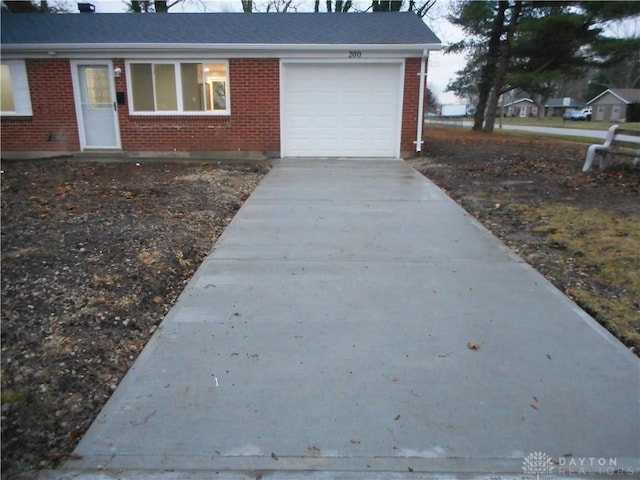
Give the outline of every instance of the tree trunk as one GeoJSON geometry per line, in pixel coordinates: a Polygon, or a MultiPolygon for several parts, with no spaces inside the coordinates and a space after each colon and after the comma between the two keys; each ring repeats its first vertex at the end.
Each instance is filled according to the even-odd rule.
{"type": "Polygon", "coordinates": [[[319,13],[319,8],[320,0],[315,0],[314,7],[314,13],[319,13]]]}
{"type": "Polygon", "coordinates": [[[154,4],[155,6],[155,12],[158,13],[167,13],[168,11],[167,0],[155,0],[154,4]]]}
{"type": "Polygon", "coordinates": [[[511,55],[511,42],[517,26],[522,8],[522,0],[517,0],[511,10],[511,14],[508,26],[505,39],[500,46],[499,51],[499,55],[494,76],[494,82],[489,96],[485,121],[484,131],[489,133],[493,132],[499,97],[502,92],[511,55]]]}
{"type": "Polygon", "coordinates": [[[253,4],[252,0],[241,0],[243,11],[245,13],[252,13],[253,11],[253,4]]]}
{"type": "Polygon", "coordinates": [[[500,40],[502,34],[504,30],[505,12],[508,7],[508,1],[502,0],[498,3],[498,10],[494,18],[488,47],[487,60],[481,71],[481,77],[478,89],[478,102],[474,119],[473,130],[478,131],[482,130],[485,117],[485,113],[488,99],[492,86],[499,54],[500,40]]]}
{"type": "Polygon", "coordinates": [[[538,108],[538,118],[543,120],[546,116],[546,112],[544,106],[548,99],[548,96],[545,96],[541,94],[533,95],[534,99],[533,97],[534,102],[538,108]]]}
{"type": "Polygon", "coordinates": [[[331,0],[327,0],[326,3],[327,12],[330,13],[332,12],[332,2],[331,0]]]}

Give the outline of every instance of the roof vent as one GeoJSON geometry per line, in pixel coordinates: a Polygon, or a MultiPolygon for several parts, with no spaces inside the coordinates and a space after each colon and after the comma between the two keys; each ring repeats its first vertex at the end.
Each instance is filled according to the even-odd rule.
{"type": "Polygon", "coordinates": [[[84,13],[94,13],[95,11],[95,7],[93,4],[89,3],[77,3],[79,12],[84,13]]]}

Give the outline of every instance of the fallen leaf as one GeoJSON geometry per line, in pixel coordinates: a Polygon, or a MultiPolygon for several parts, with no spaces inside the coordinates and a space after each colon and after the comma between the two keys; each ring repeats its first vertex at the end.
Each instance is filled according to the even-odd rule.
{"type": "Polygon", "coordinates": [[[318,447],[314,445],[311,446],[307,448],[308,452],[314,456],[319,456],[321,453],[321,449],[318,447]]]}
{"type": "Polygon", "coordinates": [[[469,349],[474,350],[479,350],[480,348],[480,344],[476,342],[468,342],[467,346],[468,346],[469,349]]]}
{"type": "Polygon", "coordinates": [[[271,458],[275,460],[276,461],[280,460],[279,459],[278,456],[274,453],[272,451],[271,456],[271,458]]]}
{"type": "Polygon", "coordinates": [[[350,443],[355,444],[360,444],[361,442],[361,440],[357,439],[352,439],[351,438],[350,443]]]}
{"type": "Polygon", "coordinates": [[[538,406],[537,406],[534,404],[530,404],[530,405],[533,409],[538,410],[538,406]]]}
{"type": "Polygon", "coordinates": [[[401,417],[401,415],[399,414],[393,419],[396,421],[400,419],[401,417]]]}

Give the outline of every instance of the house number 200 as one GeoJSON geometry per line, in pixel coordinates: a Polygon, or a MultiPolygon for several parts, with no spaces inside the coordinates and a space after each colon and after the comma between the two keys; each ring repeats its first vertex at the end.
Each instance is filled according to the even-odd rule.
{"type": "Polygon", "coordinates": [[[349,58],[361,58],[362,54],[362,52],[360,51],[349,51],[348,59],[349,58]]]}

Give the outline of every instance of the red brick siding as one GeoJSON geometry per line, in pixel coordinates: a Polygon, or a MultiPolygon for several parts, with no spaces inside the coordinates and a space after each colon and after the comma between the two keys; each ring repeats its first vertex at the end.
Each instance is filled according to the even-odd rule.
{"type": "Polygon", "coordinates": [[[420,58],[407,58],[405,64],[404,92],[403,101],[402,126],[401,133],[401,152],[415,152],[415,144],[417,127],[419,92],[419,86],[420,58]]]}
{"type": "MultiPolygon", "coordinates": [[[[120,128],[123,150],[138,151],[176,151],[180,152],[217,151],[280,151],[279,61],[275,59],[230,59],[229,63],[231,116],[147,116],[129,115],[128,105],[121,105],[119,111],[120,128]]],[[[113,65],[122,69],[122,77],[116,81],[116,91],[126,91],[124,61],[116,60],[113,65]]]]}
{"type": "Polygon", "coordinates": [[[78,151],[79,147],[78,131],[69,60],[59,59],[47,60],[26,60],[26,67],[29,84],[33,115],[29,117],[2,117],[1,124],[1,147],[3,152],[12,151],[78,151]]]}

